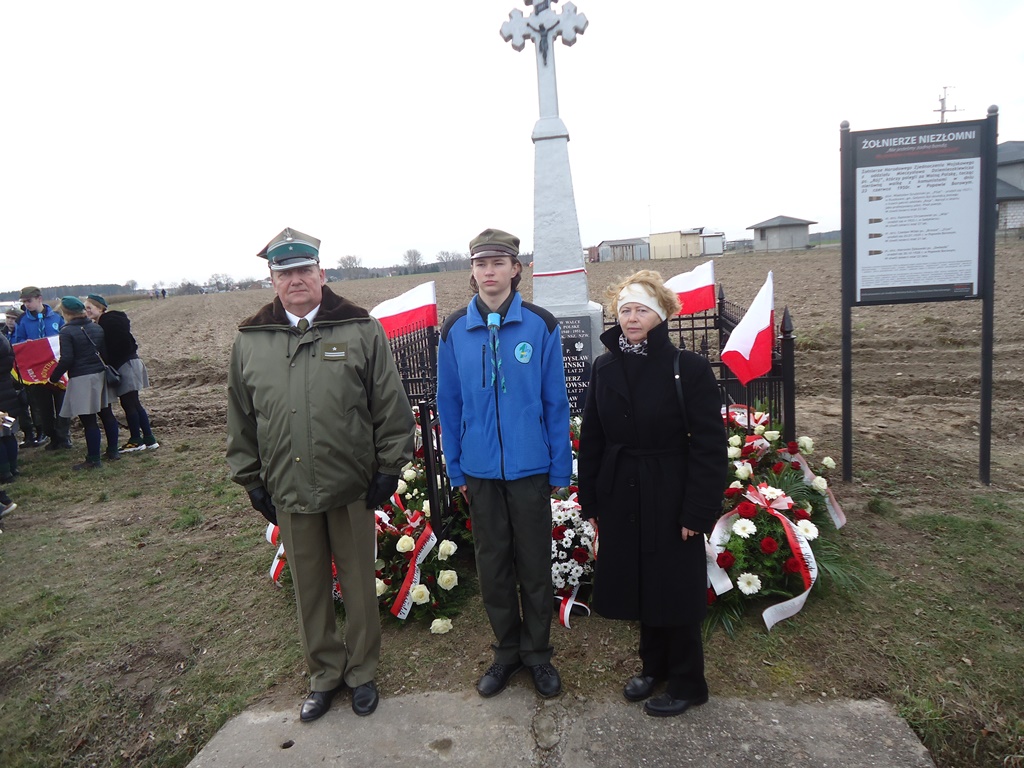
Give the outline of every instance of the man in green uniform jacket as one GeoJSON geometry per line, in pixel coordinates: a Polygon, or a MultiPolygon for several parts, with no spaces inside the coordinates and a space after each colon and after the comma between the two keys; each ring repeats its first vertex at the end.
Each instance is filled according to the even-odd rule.
{"type": "Polygon", "coordinates": [[[279,524],[295,592],[302,644],[310,674],[310,693],[299,710],[302,722],[314,721],[328,710],[335,695],[347,685],[352,691],[352,708],[359,715],[371,715],[379,701],[374,679],[380,651],[380,624],[375,587],[375,509],[395,492],[400,471],[413,457],[414,418],[382,326],[367,311],[330,291],[319,263],[319,240],[287,228],[258,254],[269,262],[276,299],[240,325],[232,350],[228,381],[228,459],[234,481],[245,487],[253,507],[272,523],[279,524]],[[345,604],[345,637],[337,627],[332,596],[331,560],[333,555],[345,604]]]}

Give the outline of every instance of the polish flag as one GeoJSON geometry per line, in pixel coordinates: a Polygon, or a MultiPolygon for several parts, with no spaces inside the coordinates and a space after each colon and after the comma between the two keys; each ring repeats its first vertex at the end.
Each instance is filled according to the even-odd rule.
{"type": "Polygon", "coordinates": [[[691,314],[702,311],[715,309],[716,305],[714,270],[714,261],[709,261],[688,272],[677,275],[666,281],[665,286],[678,295],[681,305],[679,315],[691,314]]]}
{"type": "Polygon", "coordinates": [[[438,321],[435,282],[431,281],[414,288],[393,299],[382,302],[371,310],[370,314],[381,322],[388,338],[392,338],[415,328],[439,325],[438,321]]]}
{"type": "MultiPolygon", "coordinates": [[[[59,358],[59,339],[56,335],[18,343],[13,346],[17,366],[12,372],[25,384],[30,385],[47,383],[50,372],[56,365],[59,358]]],[[[61,380],[60,384],[66,384],[66,375],[61,380]]]]}
{"type": "Polygon", "coordinates": [[[743,318],[732,332],[721,354],[721,359],[745,386],[752,380],[769,372],[772,366],[772,354],[774,334],[774,316],[773,273],[769,272],[767,279],[743,318]]]}

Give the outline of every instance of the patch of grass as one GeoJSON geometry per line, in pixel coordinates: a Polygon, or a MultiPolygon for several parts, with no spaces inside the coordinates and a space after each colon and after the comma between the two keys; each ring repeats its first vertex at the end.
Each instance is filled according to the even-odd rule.
{"type": "Polygon", "coordinates": [[[873,514],[885,517],[893,517],[898,516],[899,511],[895,504],[887,499],[877,496],[873,496],[866,505],[866,509],[873,514]]]}
{"type": "Polygon", "coordinates": [[[195,527],[201,524],[204,519],[200,510],[190,505],[179,510],[179,516],[172,525],[172,529],[177,530],[182,530],[195,527]]]}

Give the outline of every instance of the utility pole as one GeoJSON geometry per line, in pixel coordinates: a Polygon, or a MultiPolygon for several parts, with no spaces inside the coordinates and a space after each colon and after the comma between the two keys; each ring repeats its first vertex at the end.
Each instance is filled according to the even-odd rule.
{"type": "Polygon", "coordinates": [[[953,87],[951,86],[944,86],[942,95],[939,98],[940,108],[932,111],[940,113],[940,123],[946,123],[946,112],[955,112],[962,111],[955,107],[948,109],[946,105],[947,101],[947,90],[953,87]]]}

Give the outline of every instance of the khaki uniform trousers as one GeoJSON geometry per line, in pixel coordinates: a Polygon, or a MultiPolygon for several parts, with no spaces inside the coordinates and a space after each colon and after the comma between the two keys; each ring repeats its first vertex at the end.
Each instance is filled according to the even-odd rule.
{"type": "Polygon", "coordinates": [[[319,514],[279,514],[280,531],[294,586],[301,641],[310,675],[310,691],[328,691],[343,682],[352,689],[374,679],[380,654],[381,629],[377,598],[374,564],[376,533],[374,512],[366,508],[365,501],[358,500],[345,507],[319,514]],[[332,591],[331,564],[332,553],[345,606],[345,630],[343,635],[337,623],[332,591]]]}

